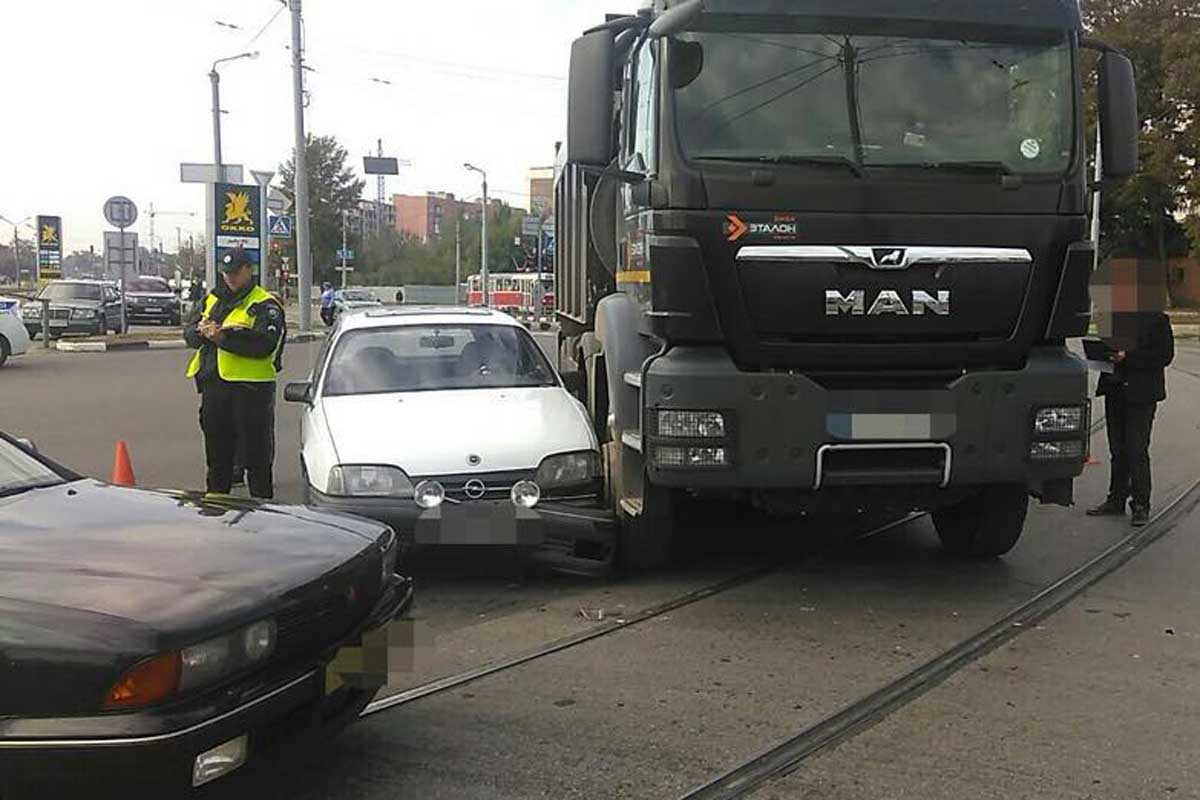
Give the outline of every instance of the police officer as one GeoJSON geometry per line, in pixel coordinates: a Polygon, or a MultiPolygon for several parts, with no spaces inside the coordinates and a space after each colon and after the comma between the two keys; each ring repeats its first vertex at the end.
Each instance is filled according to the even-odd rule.
{"type": "Polygon", "coordinates": [[[1087,511],[1092,516],[1124,515],[1129,501],[1132,525],[1143,526],[1149,521],[1151,489],[1151,467],[1149,448],[1157,403],[1166,399],[1164,370],[1173,362],[1174,342],[1171,324],[1166,313],[1144,311],[1119,315],[1116,327],[1123,328],[1116,340],[1127,342],[1126,349],[1113,349],[1114,372],[1100,375],[1097,394],[1104,397],[1107,431],[1111,460],[1110,488],[1105,502],[1087,511]]]}
{"type": "Polygon", "coordinates": [[[200,422],[205,441],[207,471],[206,482],[209,493],[228,494],[232,486],[234,462],[240,439],[244,444],[244,460],[251,496],[264,499],[273,498],[273,422],[277,365],[284,337],[284,311],[279,302],[256,283],[251,263],[241,249],[228,252],[218,263],[222,277],[185,329],[185,340],[196,350],[187,369],[187,377],[194,379],[201,397],[200,422]]]}

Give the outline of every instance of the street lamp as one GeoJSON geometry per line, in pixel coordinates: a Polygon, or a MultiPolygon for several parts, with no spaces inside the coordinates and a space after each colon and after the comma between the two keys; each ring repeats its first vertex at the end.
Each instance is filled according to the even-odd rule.
{"type": "Polygon", "coordinates": [[[222,155],[220,121],[220,108],[219,89],[220,77],[216,67],[220,64],[242,59],[256,59],[259,55],[259,51],[252,51],[225,58],[219,59],[213,63],[209,76],[212,87],[212,105],[214,148],[214,160],[218,178],[222,177],[222,155]]]}
{"type": "Polygon", "coordinates": [[[489,288],[488,265],[487,221],[488,211],[488,192],[486,171],[469,163],[464,163],[464,169],[480,174],[482,181],[482,202],[481,237],[481,269],[480,276],[482,289],[483,307],[490,307],[490,293],[489,288]]]}
{"type": "Polygon", "coordinates": [[[18,235],[19,227],[24,226],[29,227],[28,224],[33,216],[28,216],[16,223],[0,214],[0,220],[13,226],[13,257],[15,274],[18,290],[21,286],[21,274],[19,258],[19,240],[18,235]]]}

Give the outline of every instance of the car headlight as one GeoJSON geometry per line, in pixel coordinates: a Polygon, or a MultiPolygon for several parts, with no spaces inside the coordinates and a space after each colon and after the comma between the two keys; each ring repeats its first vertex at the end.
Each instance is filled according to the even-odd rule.
{"type": "Polygon", "coordinates": [[[584,484],[597,480],[600,475],[600,461],[598,453],[594,451],[580,451],[546,457],[540,464],[534,481],[544,490],[584,484]]]}
{"type": "Polygon", "coordinates": [[[70,319],[80,320],[93,319],[95,312],[91,309],[72,309],[70,313],[70,319]]]}
{"type": "Polygon", "coordinates": [[[381,538],[382,557],[381,562],[381,586],[386,586],[391,577],[395,572],[398,555],[398,537],[390,528],[385,536],[381,538]]]}
{"type": "Polygon", "coordinates": [[[414,502],[423,509],[430,510],[438,507],[445,501],[445,490],[441,483],[437,481],[426,480],[419,483],[415,488],[413,494],[414,502]]]}
{"type": "Polygon", "coordinates": [[[412,483],[402,470],[389,466],[339,465],[331,469],[328,482],[327,493],[334,496],[353,497],[408,497],[414,492],[412,483]]]}
{"type": "Polygon", "coordinates": [[[145,706],[164,700],[178,693],[212,685],[238,673],[247,671],[261,664],[273,653],[277,638],[277,626],[273,619],[265,619],[174,653],[166,653],[138,663],[124,673],[110,689],[105,698],[105,708],[125,708],[145,706]]]}
{"type": "Polygon", "coordinates": [[[34,305],[30,304],[28,305],[24,305],[21,310],[23,317],[30,318],[41,318],[41,309],[40,305],[34,305]]]}

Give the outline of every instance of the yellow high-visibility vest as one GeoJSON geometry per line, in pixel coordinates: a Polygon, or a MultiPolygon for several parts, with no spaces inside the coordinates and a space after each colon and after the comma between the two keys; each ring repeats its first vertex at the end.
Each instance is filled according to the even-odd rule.
{"type": "MultiPolygon", "coordinates": [[[[259,383],[274,382],[276,378],[275,359],[283,340],[281,331],[280,343],[272,353],[260,358],[239,355],[218,347],[217,364],[219,377],[225,381],[259,383]]],[[[273,299],[271,294],[256,285],[230,312],[222,323],[222,328],[253,328],[255,319],[248,310],[256,304],[273,299]]],[[[187,368],[186,377],[193,378],[198,374],[201,364],[201,350],[196,350],[187,368]]],[[[208,319],[214,306],[218,303],[216,296],[210,293],[206,299],[202,319],[208,319]]]]}

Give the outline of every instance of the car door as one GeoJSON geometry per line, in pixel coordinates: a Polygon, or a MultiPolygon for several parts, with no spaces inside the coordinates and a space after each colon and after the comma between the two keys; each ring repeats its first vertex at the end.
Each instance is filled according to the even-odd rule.
{"type": "Polygon", "coordinates": [[[121,316],[120,297],[116,290],[110,287],[104,287],[103,293],[103,297],[106,325],[109,330],[119,328],[121,316]]]}

